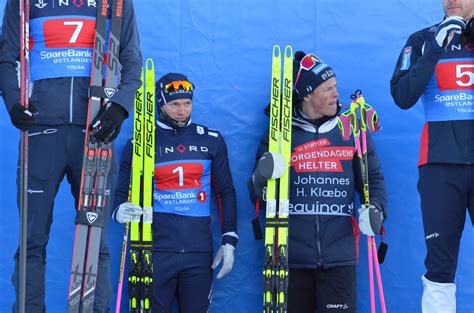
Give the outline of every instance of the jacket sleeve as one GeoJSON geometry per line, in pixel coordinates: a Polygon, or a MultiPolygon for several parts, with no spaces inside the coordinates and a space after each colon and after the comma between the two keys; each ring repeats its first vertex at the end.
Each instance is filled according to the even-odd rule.
{"type": "Polygon", "coordinates": [[[390,82],[391,94],[396,104],[402,109],[408,109],[415,105],[423,93],[427,84],[431,79],[434,73],[436,65],[439,60],[444,53],[444,49],[438,46],[431,33],[428,35],[433,37],[432,40],[425,40],[424,32],[429,31],[425,29],[415,33],[410,36],[400,54],[397,62],[390,82]]]}
{"type": "Polygon", "coordinates": [[[122,67],[121,70],[120,81],[118,87],[118,92],[111,97],[110,101],[118,104],[128,111],[129,116],[132,115],[133,101],[136,91],[141,83],[140,79],[142,66],[142,58],[139,37],[132,0],[126,0],[124,3],[122,27],[120,43],[120,52],[119,59],[122,67]]]}
{"type": "Polygon", "coordinates": [[[236,196],[229,164],[226,144],[221,134],[219,134],[217,138],[217,146],[216,153],[213,158],[211,169],[212,175],[212,180],[216,193],[216,197],[218,202],[219,212],[221,218],[222,234],[229,232],[233,232],[237,233],[237,207],[236,196]]]}
{"type": "Polygon", "coordinates": [[[116,186],[114,193],[114,199],[112,208],[112,212],[121,204],[128,201],[129,190],[130,184],[131,171],[132,159],[132,151],[133,147],[132,140],[129,140],[126,144],[123,150],[121,157],[120,164],[119,173],[116,186]]]}
{"type": "Polygon", "coordinates": [[[17,65],[20,59],[20,51],[19,8],[18,1],[12,0],[8,0],[5,7],[2,28],[2,33],[0,36],[0,89],[2,92],[4,101],[9,112],[11,107],[20,101],[19,77],[17,71],[17,65]]]}
{"type": "MultiPolygon", "coordinates": [[[[367,156],[368,172],[369,190],[370,202],[380,208],[384,213],[384,217],[387,218],[387,195],[385,187],[384,177],[381,168],[381,164],[377,155],[374,142],[371,136],[367,132],[367,156]]],[[[354,159],[354,169],[356,184],[356,190],[359,195],[360,199],[364,199],[363,188],[363,183],[359,158],[356,156],[354,159]]]]}

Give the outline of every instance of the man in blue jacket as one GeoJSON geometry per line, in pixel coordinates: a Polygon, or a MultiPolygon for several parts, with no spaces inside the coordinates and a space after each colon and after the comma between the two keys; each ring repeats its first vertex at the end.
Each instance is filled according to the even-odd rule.
{"type": "MultiPolygon", "coordinates": [[[[334,70],[315,56],[297,52],[295,56],[294,71],[295,96],[292,123],[292,149],[291,153],[288,255],[289,264],[288,313],[347,313],[356,311],[356,268],[358,252],[359,228],[362,233],[372,236],[380,232],[382,223],[385,218],[386,195],[383,175],[373,142],[368,134],[367,139],[368,174],[371,204],[359,209],[360,218],[358,227],[354,205],[355,190],[363,196],[363,186],[359,161],[355,152],[355,142],[353,136],[348,140],[344,140],[338,126],[339,106],[336,76],[334,70]],[[302,66],[304,57],[316,60],[309,70],[302,66]]],[[[248,185],[253,201],[265,199],[264,190],[267,179],[279,177],[283,164],[282,155],[268,152],[268,132],[265,132],[257,152],[255,169],[248,185]]]]}
{"type": "Polygon", "coordinates": [[[474,214],[474,67],[474,55],[472,34],[472,18],[466,29],[466,22],[474,15],[474,3],[470,0],[451,1],[443,0],[443,8],[446,15],[442,22],[413,33],[408,39],[398,59],[391,81],[391,93],[396,105],[403,109],[410,109],[421,98],[424,108],[426,122],[422,130],[419,160],[419,173],[418,190],[420,195],[423,222],[427,252],[425,260],[426,273],[422,277],[424,288],[422,300],[422,309],[424,313],[454,313],[456,309],[455,286],[454,281],[461,236],[465,223],[467,208],[473,222],[474,214]]]}
{"type": "MultiPolygon", "coordinates": [[[[77,205],[81,180],[84,140],[84,131],[86,124],[96,13],[95,1],[52,1],[30,6],[30,70],[32,82],[29,111],[20,107],[20,91],[18,86],[17,63],[20,58],[20,25],[18,0],[7,0],[0,40],[0,88],[13,125],[20,130],[29,130],[28,226],[27,254],[26,313],[44,313],[46,249],[49,237],[54,199],[61,181],[66,176],[77,205]]],[[[118,135],[121,125],[133,104],[134,94],[140,83],[141,55],[134,11],[131,0],[124,1],[120,49],[121,77],[116,94],[110,98],[107,108],[98,113],[94,127],[97,139],[114,138],[118,135]]],[[[104,229],[102,236],[94,308],[94,312],[108,312],[108,302],[111,295],[111,286],[109,278],[109,256],[104,229]]],[[[17,250],[15,257],[15,269],[13,280],[18,301],[19,254],[17,250]]],[[[116,179],[116,164],[115,160],[110,173],[108,190],[116,179]]],[[[14,304],[14,312],[18,311],[18,303],[14,304]]]]}
{"type": "MultiPolygon", "coordinates": [[[[154,183],[153,246],[153,292],[152,309],[154,313],[172,313],[173,299],[177,298],[181,313],[203,313],[208,312],[212,294],[213,269],[222,262],[223,264],[217,275],[218,280],[231,271],[234,261],[234,251],[238,240],[237,225],[236,196],[229,165],[225,140],[219,132],[191,122],[194,86],[185,75],[177,73],[169,73],[156,81],[156,100],[159,112],[156,131],[154,183]],[[211,184],[215,189],[221,220],[222,235],[220,248],[212,262],[212,235],[210,230],[211,184]]],[[[125,146],[122,157],[117,188],[115,192],[113,219],[121,223],[130,222],[132,217],[142,214],[142,209],[127,201],[129,188],[133,146],[131,141],[125,146]]]]}

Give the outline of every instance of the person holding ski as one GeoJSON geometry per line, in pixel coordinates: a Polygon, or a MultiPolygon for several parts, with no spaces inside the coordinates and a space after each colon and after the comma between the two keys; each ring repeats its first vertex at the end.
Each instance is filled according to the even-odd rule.
{"type": "MultiPolygon", "coordinates": [[[[292,142],[290,175],[288,259],[289,269],[288,302],[288,312],[293,313],[356,312],[356,269],[358,250],[359,229],[364,235],[372,236],[380,232],[382,224],[386,217],[386,195],[384,179],[372,139],[368,135],[368,174],[371,199],[371,204],[359,209],[359,226],[356,219],[354,204],[355,190],[362,198],[363,188],[360,164],[355,152],[355,142],[352,135],[349,140],[344,140],[338,126],[338,117],[341,107],[338,100],[336,74],[332,68],[314,55],[298,51],[295,55],[293,70],[294,93],[292,124],[292,142]]],[[[265,132],[257,152],[254,170],[248,184],[251,198],[253,202],[265,200],[265,188],[267,179],[280,177],[285,163],[280,153],[268,153],[268,132],[265,132]]]]}
{"type": "MultiPolygon", "coordinates": [[[[45,283],[46,247],[49,239],[53,213],[53,202],[61,182],[66,175],[77,206],[80,196],[85,127],[90,127],[90,131],[98,141],[113,141],[119,133],[123,121],[129,116],[136,90],[140,84],[141,56],[138,34],[132,0],[124,0],[123,5],[119,55],[118,60],[121,66],[120,77],[116,92],[96,116],[91,116],[91,125],[86,125],[91,77],[91,70],[97,10],[101,9],[101,1],[75,1],[43,2],[25,8],[29,14],[29,65],[31,88],[28,110],[20,106],[20,92],[17,73],[17,63],[20,58],[20,21],[18,0],[6,0],[0,45],[0,89],[13,125],[23,131],[28,131],[28,189],[27,240],[26,313],[45,313],[45,283]]],[[[109,254],[106,243],[105,228],[101,237],[97,281],[95,287],[94,312],[108,312],[108,303],[112,292],[109,274],[109,254]]],[[[12,280],[16,290],[16,300],[12,312],[19,312],[19,251],[15,255],[15,269],[12,280]]],[[[107,191],[115,183],[117,172],[117,165],[114,159],[108,180],[107,191]]]]}
{"type": "Polygon", "coordinates": [[[467,210],[474,224],[474,105],[473,101],[474,79],[473,73],[474,59],[474,2],[470,0],[441,0],[445,16],[441,22],[418,31],[410,35],[398,58],[390,83],[392,96],[396,105],[402,109],[412,108],[420,98],[424,107],[425,123],[422,132],[418,168],[419,176],[418,185],[426,246],[427,250],[425,260],[426,273],[421,277],[424,288],[421,303],[423,313],[456,313],[456,292],[455,277],[461,237],[465,223],[467,210]]]}
{"type": "MultiPolygon", "coordinates": [[[[212,290],[213,270],[222,262],[223,264],[217,275],[217,280],[223,277],[231,271],[234,261],[234,251],[238,240],[237,229],[236,195],[229,166],[226,146],[223,136],[217,131],[191,122],[194,86],[185,75],[178,73],[167,73],[156,82],[156,98],[157,108],[155,160],[153,200],[154,198],[153,229],[153,284],[152,307],[153,312],[172,312],[172,305],[176,296],[181,313],[203,313],[208,312],[211,300],[212,290]],[[212,235],[210,229],[211,184],[215,187],[222,228],[221,246],[212,262],[212,235]]],[[[130,180],[133,144],[130,140],[123,150],[117,187],[115,193],[113,219],[120,223],[129,223],[134,216],[142,215],[142,208],[127,201],[130,180]]]]}

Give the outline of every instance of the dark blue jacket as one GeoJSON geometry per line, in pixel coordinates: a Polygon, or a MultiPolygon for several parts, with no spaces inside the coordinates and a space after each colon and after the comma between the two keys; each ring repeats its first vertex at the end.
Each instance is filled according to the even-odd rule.
{"type": "MultiPolygon", "coordinates": [[[[88,5],[88,1],[82,1],[80,7],[75,6],[70,0],[68,4],[61,4],[57,1],[47,1],[44,6],[32,2],[30,12],[30,50],[31,77],[33,81],[30,102],[34,104],[39,113],[36,117],[38,125],[65,125],[72,124],[81,126],[86,124],[88,96],[90,81],[90,71],[87,67],[90,62],[91,50],[94,34],[96,8],[88,5]],[[77,57],[60,56],[73,52],[82,55],[77,57]],[[58,69],[59,65],[63,65],[62,69],[58,69]]],[[[140,84],[140,75],[142,65],[139,38],[134,12],[131,0],[124,1],[119,60],[121,64],[121,76],[117,92],[110,100],[118,104],[128,111],[130,115],[135,93],[140,84]]],[[[17,62],[20,58],[19,25],[19,5],[17,0],[8,0],[5,7],[2,32],[0,39],[0,85],[8,112],[14,104],[19,102],[20,92],[18,85],[17,62]]]]}
{"type": "Polygon", "coordinates": [[[421,97],[425,111],[426,120],[421,137],[419,166],[430,163],[474,164],[474,101],[472,67],[474,63],[474,51],[471,43],[463,45],[459,43],[459,35],[456,34],[450,44],[444,49],[438,46],[434,37],[437,25],[435,25],[416,32],[409,37],[399,57],[390,83],[392,96],[397,106],[403,109],[408,109],[415,105],[421,97]],[[438,116],[433,116],[433,110],[443,109],[445,111],[439,111],[438,116]]]}
{"type": "MultiPolygon", "coordinates": [[[[229,232],[237,232],[236,196],[228,161],[226,144],[220,133],[200,125],[192,123],[185,127],[177,129],[173,129],[159,122],[156,131],[154,188],[153,241],[153,251],[196,252],[212,252],[212,236],[210,226],[210,220],[211,184],[216,192],[218,208],[220,213],[222,234],[229,232]]],[[[122,156],[118,181],[115,193],[114,204],[115,208],[127,200],[129,188],[133,146],[130,140],[125,147],[122,156]]],[[[224,244],[226,239],[234,240],[234,237],[223,236],[224,244]]]]}
{"type": "MultiPolygon", "coordinates": [[[[290,211],[289,224],[288,255],[290,268],[327,268],[338,266],[354,265],[357,263],[359,234],[353,202],[356,190],[360,196],[363,191],[359,160],[354,152],[354,141],[352,137],[347,141],[343,140],[337,125],[337,116],[322,124],[319,128],[305,120],[294,116],[292,131],[292,160],[290,176],[290,211]]],[[[379,162],[372,139],[368,135],[368,164],[369,190],[372,202],[377,204],[384,212],[386,205],[386,194],[384,180],[379,162]]],[[[256,157],[256,163],[268,149],[268,134],[264,133],[256,157]]]]}

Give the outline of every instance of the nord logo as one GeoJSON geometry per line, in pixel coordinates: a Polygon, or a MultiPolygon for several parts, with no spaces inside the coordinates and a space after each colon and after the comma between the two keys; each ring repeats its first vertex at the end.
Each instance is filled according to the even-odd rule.
{"type": "MultiPolygon", "coordinates": [[[[70,4],[71,3],[78,8],[83,6],[84,4],[84,0],[58,0],[59,7],[60,6],[69,6],[70,4]]],[[[96,0],[87,0],[87,6],[90,7],[96,7],[96,0]]],[[[41,0],[38,2],[42,2],[45,0],[41,0]]]]}
{"type": "Polygon", "coordinates": [[[191,146],[193,145],[187,146],[187,147],[181,144],[177,145],[179,146],[173,147],[164,147],[165,154],[166,153],[172,153],[176,151],[180,152],[178,153],[183,153],[188,150],[191,152],[207,152],[209,151],[207,147],[203,146],[191,146]]]}

